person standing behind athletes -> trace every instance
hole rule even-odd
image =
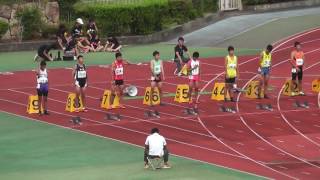
[[[198,52],[194,52],[193,54],[193,58],[188,62],[187,66],[189,77],[189,90],[188,94],[189,100],[189,104],[192,104],[193,102],[192,93],[194,88],[195,96],[196,100],[197,99],[199,90],[200,72],[200,65],[199,58],[199,54]],[[195,103],[199,103],[198,101]]]
[[[112,89],[110,101],[110,104],[114,104],[113,103],[115,96],[118,96],[119,98],[119,107],[121,108],[125,108],[125,106],[121,104],[122,100],[123,93],[124,87],[124,65],[126,64],[130,64],[129,62],[123,59],[122,58],[122,54],[119,52],[118,51],[115,55],[116,59],[112,64],[111,73],[112,79],[111,86],[112,84]],[[112,105],[111,108],[116,108],[116,107]]]
[[[182,68],[182,65],[188,62],[190,58],[190,53],[189,55],[188,49],[184,44],[184,39],[183,37],[179,37],[178,39],[178,43],[175,47],[174,50],[175,54],[174,61],[176,64],[176,68],[174,74],[177,75],[181,75],[180,72]],[[185,52],[188,56],[189,57],[185,57],[184,54]]]
[[[40,66],[37,71],[37,90],[39,105],[39,115],[42,115],[42,108],[44,109],[43,114],[48,115],[49,115],[48,111],[47,110],[47,104],[48,88],[49,84],[48,83],[48,75],[46,67],[46,63],[45,61],[41,61],[40,64]]]
[[[87,74],[86,67],[84,63],[84,59],[82,55],[79,55],[77,58],[77,63],[74,67],[72,74],[72,75],[75,80],[76,98],[76,103],[77,107],[75,110],[75,112],[83,111],[86,112],[88,111],[85,106],[86,106],[86,97],[85,93],[87,85]],[[78,108],[80,107],[80,101],[79,103],[80,97],[82,102],[83,107],[82,108]]]
[[[234,55],[234,48],[233,46],[229,46],[228,49],[228,54],[225,58],[225,93],[224,91],[225,101],[229,100],[227,98],[227,96],[228,92],[230,96],[230,100],[233,102],[235,101],[234,97],[234,93],[232,90],[233,88],[236,84],[236,79],[238,76],[239,75],[238,60],[237,56]]]
[[[303,70],[303,66],[305,65],[305,58],[304,53],[302,50],[302,48],[300,42],[295,42],[294,44],[295,50],[292,51],[291,55],[291,59],[289,60],[292,66],[292,81],[294,81],[297,83],[299,91],[299,95],[305,95],[302,89]],[[292,96],[296,95],[294,92],[294,83],[292,83],[290,89],[291,87],[292,92]],[[298,82],[297,80],[298,77]]]
[[[263,90],[264,94],[264,98],[269,98],[267,95],[267,91],[269,83],[270,75],[272,64],[272,54],[271,54],[273,47],[272,45],[268,45],[266,48],[266,50],[262,51],[260,58],[259,66],[259,70],[261,77],[260,84],[258,90],[258,98],[261,98],[261,93]]]
[[[150,63],[151,73],[151,91],[150,96],[152,97],[153,94],[155,90],[155,88],[158,88],[159,91],[160,101],[162,100],[162,80],[166,79],[165,78],[164,73],[163,63],[161,59],[160,58],[160,54],[158,51],[154,51],[153,53],[154,59],[152,59]],[[153,101],[150,101],[152,106]],[[163,104],[161,101],[160,104]]]

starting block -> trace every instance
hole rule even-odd
[[[117,96],[115,96],[114,100],[112,105],[110,104],[111,92],[110,90],[105,90],[103,95],[100,107],[106,109],[111,109],[111,106],[114,106],[115,108],[119,106],[119,97]]]
[[[295,95],[298,94],[299,90],[298,88],[298,84],[294,81],[293,81],[290,79],[286,80],[286,81],[284,85],[285,86],[283,91],[282,94],[288,96],[292,96],[292,91]],[[293,91],[291,88],[292,82],[293,84]]]
[[[236,111],[235,107],[232,107],[220,106],[219,110],[222,112],[236,113]]]
[[[273,108],[271,104],[263,104],[259,103],[259,105],[258,103],[256,107],[258,110],[262,110],[273,111]]]
[[[309,104],[306,100],[305,102],[295,101],[293,105],[294,107],[299,108],[303,108],[307,109],[310,108]]]
[[[180,72],[179,73],[180,76],[188,76],[189,72],[188,74],[188,68],[186,63],[182,68]]]
[[[28,100],[27,111],[28,114],[32,114],[39,113],[40,108],[39,107],[39,103],[38,96],[36,95],[30,95]],[[43,111],[43,109],[41,106],[41,111]]]
[[[244,95],[248,98],[255,99],[259,98],[259,94],[258,89],[259,91],[260,82],[258,81],[251,81],[247,87],[246,90],[246,95]],[[264,97],[264,93],[263,90],[261,90],[260,95],[260,97]]]
[[[176,90],[176,94],[174,100],[175,102],[184,103],[189,102],[189,98],[190,99],[188,96],[189,90],[189,85],[185,84],[181,84],[183,85],[178,85]]]
[[[120,114],[112,113],[106,113],[106,117],[105,118],[106,120],[119,121],[121,120],[121,118]]]
[[[82,125],[82,121],[80,117],[76,116],[78,117],[74,117],[69,121],[76,125]]]
[[[316,79],[312,81],[312,91],[315,92],[319,93],[320,91],[320,79]]]
[[[212,91],[211,99],[214,100],[219,101],[223,101],[225,98],[225,83],[215,83],[214,87]],[[229,93],[227,93],[227,95],[226,99],[230,99]]]
[[[146,110],[148,111],[144,111],[146,112],[144,113],[146,118],[155,118],[153,117],[157,118],[160,118],[160,113],[156,110]]]
[[[83,104],[81,99],[79,96],[78,103],[79,103],[77,106],[76,99],[76,94],[74,93],[69,93],[67,100],[66,106],[65,110],[69,112],[74,112],[76,108],[83,108]]]
[[[197,108],[185,108],[183,111],[184,114],[187,115],[195,115],[195,116],[199,114],[199,112]]]
[[[152,101],[152,105],[159,105],[161,100],[160,98],[160,94],[158,88],[155,88],[153,94],[151,94],[151,87],[147,87],[145,91],[144,99],[143,100],[143,104],[151,106],[149,105],[151,105],[151,101]]]

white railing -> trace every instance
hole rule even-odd
[[[220,11],[224,11],[237,10],[242,10],[242,0],[219,0],[219,5]]]

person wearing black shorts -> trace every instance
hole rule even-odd
[[[180,72],[182,68],[182,65],[188,63],[189,59],[190,59],[190,55],[188,51],[188,49],[184,44],[184,39],[183,37],[179,37],[178,39],[178,43],[175,47],[174,50],[175,54],[174,61],[176,64],[176,68],[174,74],[177,75],[181,75]],[[185,57],[184,54],[185,52],[188,56],[189,57]]]
[[[295,42],[294,45],[295,49],[292,51],[291,56],[290,62],[292,67],[292,81],[296,83],[298,87],[299,93],[299,95],[305,95],[302,89],[303,70],[303,66],[305,66],[305,58],[304,53],[302,50],[302,48],[300,42]],[[291,83],[291,86],[292,96],[296,95],[294,91],[294,83]]]
[[[115,54],[116,59],[112,64],[111,73],[112,79],[111,86],[112,84],[112,89],[110,101],[111,107],[112,109],[117,107],[113,106],[113,102],[115,97],[118,96],[119,98],[119,105],[118,107],[123,108],[125,108],[125,106],[121,104],[121,103],[123,99],[124,81],[124,65],[126,64],[130,64],[130,63],[122,58],[122,54],[119,52]]]
[[[57,43],[58,47],[62,50],[65,50],[65,47],[68,42],[67,33],[67,29],[65,25],[61,24],[58,29],[57,33],[56,34]]]
[[[150,99],[152,99],[155,89],[156,88],[158,88],[159,92],[160,100],[160,104],[163,105],[163,103],[161,103],[162,97],[162,80],[166,79],[165,78],[164,73],[163,63],[161,59],[160,58],[160,54],[158,51],[154,51],[153,54],[154,59],[152,59],[150,63],[151,73],[151,86]],[[152,106],[153,101],[150,101]]]
[[[51,55],[49,54],[50,50],[54,49],[56,46],[55,44],[51,44],[49,45],[42,45],[38,48],[37,53],[34,58],[34,61],[43,61],[41,60],[49,61],[53,61],[53,59]]]
[[[117,39],[118,38],[113,37],[109,37],[107,40],[106,44],[104,48],[104,51],[111,52],[120,52],[122,47]]]
[[[239,75],[238,60],[237,56],[235,56],[234,52],[234,48],[233,46],[229,46],[228,49],[228,54],[225,58],[225,89],[224,93],[225,91],[224,97],[225,95],[225,101],[228,101],[227,97],[228,93],[230,97],[230,100],[234,102],[235,100],[234,96],[234,92],[232,91],[236,85],[236,79],[238,76]]]
[[[40,66],[37,71],[37,90],[39,109],[39,115],[42,115],[42,108],[44,109],[43,114],[48,115],[50,115],[49,114],[47,110],[47,100],[49,84],[48,83],[48,75],[46,67],[46,63],[45,61],[41,61],[40,64]]]
[[[85,106],[86,104],[86,97],[85,93],[87,85],[87,76],[86,67],[84,63],[84,59],[82,55],[79,55],[77,58],[78,61],[73,70],[73,72],[72,74],[75,80],[76,96],[76,104],[78,105],[76,109],[74,110],[77,112],[82,111],[87,112],[87,110]],[[82,108],[79,108],[80,104],[79,99],[81,98],[83,106]]]

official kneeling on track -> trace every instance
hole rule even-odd
[[[169,156],[169,152],[167,148],[167,144],[165,138],[161,135],[159,133],[159,129],[157,128],[153,128],[151,131],[151,135],[148,136],[145,143],[144,159],[145,165],[145,169],[148,169],[150,164],[152,167],[151,160],[154,159],[159,158],[164,160],[164,165],[161,167],[159,168],[164,168],[166,169],[171,168],[169,164],[168,163]]]

